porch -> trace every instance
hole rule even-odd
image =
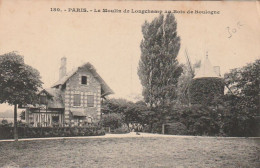
[[[30,109],[26,109],[25,117],[27,125],[28,124],[34,127],[48,127],[63,126],[64,124],[64,109],[49,109],[45,110],[38,108],[28,108]]]

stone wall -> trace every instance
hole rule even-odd
[[[75,74],[66,82],[66,86],[63,92],[63,97],[65,101],[64,103],[65,107],[65,123],[70,123],[72,124],[76,122],[84,122],[84,119],[80,121],[80,120],[75,119],[72,114],[71,111],[79,111],[83,112],[86,116],[85,120],[89,120],[91,118],[93,122],[97,122],[100,120],[101,110],[101,85],[99,82],[93,75],[86,67],[83,67],[78,70],[76,74]],[[80,94],[81,100],[80,106],[74,106],[73,103],[74,98],[74,94]],[[94,107],[88,107],[87,104],[87,95],[93,95],[94,97]],[[81,76],[87,76],[87,84],[81,84]]]

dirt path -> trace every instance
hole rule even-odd
[[[139,135],[134,132],[129,132],[131,133],[123,134],[107,134],[103,136],[87,136],[69,137],[58,137],[40,138],[29,138],[19,139],[19,141],[26,141],[45,140],[51,140],[70,139],[94,139],[113,138],[134,138],[153,137],[166,137],[183,138],[206,138],[227,139],[234,139],[239,138],[239,139],[243,138],[258,139],[260,140],[260,137],[222,137],[198,136],[194,136],[176,135],[165,135],[161,134],[143,133],[139,133]],[[10,139],[6,140],[0,140],[0,142],[10,142],[14,141],[13,139]]]

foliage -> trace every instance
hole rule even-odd
[[[117,99],[113,98],[111,99],[105,99],[107,100],[103,101],[102,106],[102,111],[104,114],[115,113],[123,113],[124,109],[128,107],[127,106],[130,104],[134,104],[133,103],[124,99]]]
[[[123,124],[138,123],[142,125],[143,127],[146,126],[146,132],[159,132],[158,128],[158,124],[160,116],[159,115],[161,114],[154,110],[150,110],[147,106],[145,102],[141,101],[134,103],[133,102],[122,99],[107,99],[107,100],[103,102],[102,107],[103,111],[102,121],[104,125],[102,126],[107,127],[111,127],[112,129],[116,129],[120,127],[120,123]],[[113,118],[109,118],[109,114],[112,115]],[[114,115],[117,116],[121,116],[118,118],[119,117],[114,117]]]
[[[201,64],[201,61],[197,61],[190,69],[188,64],[188,63],[183,66],[183,71],[181,75],[178,80],[177,95],[178,101],[183,104],[189,104],[188,89],[189,88],[192,81],[192,79],[194,76],[193,70],[197,68],[199,68]],[[192,71],[191,68],[193,69]]]
[[[205,106],[212,105],[218,105],[222,103],[223,103],[224,88],[224,84],[222,80],[223,79],[215,78],[201,78],[199,79],[193,79],[189,88],[189,95],[190,103],[193,104],[200,104]]]
[[[139,101],[135,103],[128,101],[124,99],[108,99],[102,103],[102,107],[103,111],[102,111],[104,114],[115,113],[121,114],[123,117],[123,122],[127,124],[134,122],[141,123],[143,124],[145,121],[143,120],[146,120],[146,116],[145,111],[149,110],[148,109],[146,103],[142,101]]]
[[[140,101],[135,103],[134,103],[128,106],[129,107],[125,109],[124,114],[126,123],[139,123],[143,125],[144,124],[148,122],[146,122],[147,120],[147,114],[148,108],[146,104],[144,102]]]
[[[37,93],[41,87],[42,83],[40,79],[40,75],[38,71],[30,66],[25,64],[22,56],[14,52],[12,52],[0,56],[0,103],[7,103],[14,106],[14,136],[16,141],[18,140],[17,131],[17,105],[34,104],[37,100]]]
[[[256,112],[249,109],[248,108],[240,109],[238,107],[230,105],[228,101],[228,105],[229,107],[227,111],[224,116],[224,121],[223,129],[226,134],[230,136],[259,136],[259,124],[255,115],[253,114],[256,113]],[[233,100],[231,101],[235,101],[237,100]]]
[[[230,136],[257,136],[257,123],[256,116],[259,116],[259,72],[260,68],[258,59],[253,63],[249,64],[245,67],[233,69],[230,73],[225,74],[225,83],[230,89],[223,98],[224,102],[223,104],[219,103],[219,99],[214,99],[213,95],[220,95],[223,91],[220,86],[224,84],[219,79],[219,82],[207,79],[209,81],[195,79],[197,83],[189,88],[197,94],[191,95],[197,98],[195,100],[200,103],[189,106],[185,106],[184,104],[174,104],[172,107],[168,108],[170,116],[170,121],[183,123],[187,127],[189,135],[207,135]],[[216,88],[217,91],[202,92],[202,87],[204,91],[211,90]],[[220,106],[209,106],[215,104]],[[203,83],[207,81],[207,85]]]
[[[113,134],[114,133],[118,134],[129,133],[129,129],[127,125],[125,124],[122,125],[122,126],[113,130]]]
[[[248,108],[252,110],[253,111],[260,110],[259,107],[259,98],[260,72],[260,59],[259,59],[255,61],[255,62],[241,68],[238,68],[232,69],[230,73],[226,73],[224,76],[225,82],[228,86],[232,92],[231,94],[230,90],[227,94],[228,95],[236,95],[238,103],[235,104],[239,106],[238,108],[245,109],[243,108]]]
[[[8,122],[6,119],[2,119],[0,123],[0,127],[4,127],[9,126],[11,127],[13,124]]]
[[[226,115],[225,129],[229,135],[234,136],[256,136],[257,126],[257,121],[256,116],[259,116],[260,110],[259,90],[260,78],[259,73],[260,75],[260,60],[258,60],[241,68],[231,69],[230,73],[226,73],[224,76],[225,82],[230,89],[227,93],[225,97],[226,105],[229,109],[228,113]]]
[[[103,111],[102,111],[104,114],[115,113],[121,114],[125,123],[129,123],[133,121],[137,120],[138,115],[135,110],[134,108],[135,104],[133,102],[125,100],[126,99],[107,99],[107,100],[103,102],[102,107]]]
[[[0,79],[0,103],[8,103],[12,105],[19,104],[30,104],[34,102],[38,99],[36,94],[39,88],[41,87],[42,83],[40,79],[40,75],[38,71],[30,66],[25,64],[24,61],[23,57],[14,52],[12,52],[0,56],[0,74],[1,78]]]
[[[180,38],[177,34],[177,22],[173,14],[167,14],[166,16],[162,15],[156,18],[150,23],[146,21],[145,22],[142,27],[143,39],[140,46],[141,50],[141,57],[139,62],[138,73],[141,83],[143,87],[143,95],[146,103],[148,103],[150,107],[164,106],[164,104],[173,100],[176,99],[176,88],[178,79],[182,72],[182,68],[179,64],[176,58],[178,54],[180,47]]]
[[[59,137],[82,136],[91,136],[104,135],[105,133],[103,128],[99,126],[78,127],[56,127],[58,128],[52,127],[20,127],[19,125],[18,130],[18,134],[19,138],[33,138],[52,137]],[[1,134],[0,135],[0,139],[12,139],[13,137],[13,127],[7,126],[6,127],[0,126],[0,130]]]
[[[22,111],[20,114],[20,118],[21,120],[25,120],[25,111]]]
[[[224,112],[223,109],[217,109],[205,106],[199,105],[192,105],[190,106],[185,106],[173,107],[172,110],[172,121],[175,122],[179,122],[185,125],[187,129],[187,134],[192,135],[223,135],[222,125],[223,127],[222,117]]]
[[[173,123],[169,123],[166,125],[165,126],[165,134],[178,135],[186,135],[188,131],[187,128],[183,123],[179,122],[175,122]]]
[[[111,129],[115,129],[121,127],[123,123],[123,118],[122,114],[114,113],[109,113],[111,114],[106,114],[102,115],[101,122],[104,127],[110,127]]]

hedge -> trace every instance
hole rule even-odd
[[[124,124],[120,127],[112,130],[111,133],[118,134],[122,134],[129,133],[130,132],[128,127],[126,127],[128,126]]]
[[[34,138],[53,137],[62,137],[81,136],[92,136],[105,135],[105,132],[103,128],[99,126],[91,126],[87,127],[18,127],[18,138]],[[12,139],[14,138],[13,133],[13,129],[15,128],[8,126],[0,126],[0,139]]]

